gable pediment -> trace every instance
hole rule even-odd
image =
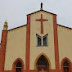
[[[49,14],[57,15],[53,13],[48,11],[43,10],[39,10],[34,12],[33,12],[29,14],[26,15],[29,15],[34,14],[40,12],[51,13]]]

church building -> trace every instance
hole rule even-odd
[[[27,16],[27,24],[22,26],[20,26],[16,28],[10,29],[9,31],[8,27],[8,23],[9,22],[5,21],[4,26],[2,32],[1,44],[0,53],[0,72],[72,72],[72,28],[70,28],[63,26],[57,24],[57,15],[53,13],[43,10],[43,5],[41,2],[41,6],[40,10],[37,11],[29,14]]]

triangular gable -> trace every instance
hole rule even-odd
[[[55,15],[56,15],[56,14],[43,10],[40,10],[33,12],[29,14],[26,15],[28,15],[36,13],[42,11],[48,13]]]

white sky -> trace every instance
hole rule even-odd
[[[71,28],[72,28],[72,0],[0,0],[0,42],[1,40],[1,32],[3,28],[4,22],[5,21],[7,20],[8,22],[8,29],[11,29],[22,25],[26,24],[26,15],[30,13],[34,12],[38,10],[40,10],[40,3],[43,2],[43,9],[47,11],[49,11],[53,13],[57,14],[57,23],[62,25],[67,26]]]

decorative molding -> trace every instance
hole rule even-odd
[[[27,29],[26,34],[26,70],[30,70],[29,69],[30,64],[29,66],[30,62],[30,15],[28,15],[27,18],[27,24],[26,31]]]
[[[4,72],[4,68],[5,60],[6,48],[7,39],[7,35],[8,31],[7,30],[3,30],[2,33],[1,45],[0,54],[0,72]]]
[[[54,30],[53,28],[54,32],[54,46],[55,50],[54,48],[55,52],[55,61],[56,71],[59,72],[59,55],[58,42],[58,37],[57,30],[57,26],[56,15],[53,15],[53,26]]]

